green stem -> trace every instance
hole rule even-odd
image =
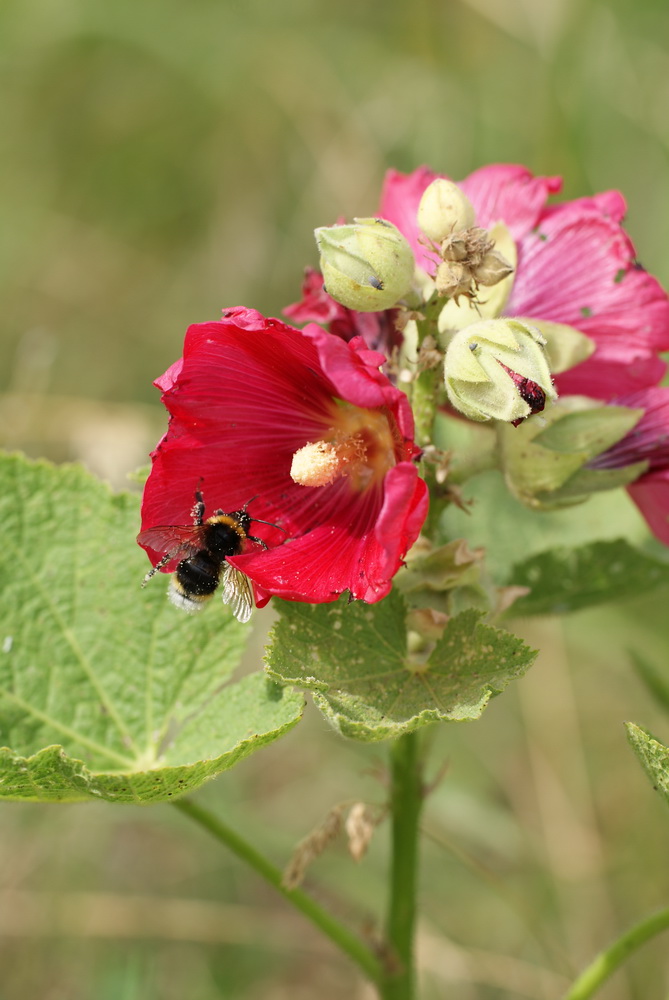
[[[414,993],[414,935],[416,912],[419,831],[418,827],[423,798],[417,735],[412,733],[400,737],[394,741],[391,750],[391,787],[392,847],[390,898],[386,929],[386,938],[393,963],[381,985],[382,1000],[412,1000]]]
[[[588,1000],[625,960],[639,947],[660,932],[669,928],[669,907],[644,919],[627,931],[600,953],[578,978],[566,994],[563,1000]]]
[[[439,371],[431,368],[419,374],[413,384],[412,389],[411,400],[415,425],[415,441],[422,448],[433,441],[433,427],[436,410],[436,406],[438,395],[438,388],[441,378]]]
[[[282,883],[282,872],[212,813],[188,799],[182,799],[172,803],[177,809],[200,825],[235,854],[271,885],[288,901],[324,933],[331,941],[354,961],[371,981],[380,982],[382,974],[381,964],[373,952],[355,935],[323,909],[301,889],[287,890]]]

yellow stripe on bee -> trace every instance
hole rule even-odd
[[[242,539],[246,537],[246,534],[240,522],[235,518],[227,514],[218,515],[208,518],[205,523],[209,525],[220,524],[224,524],[230,526]]]

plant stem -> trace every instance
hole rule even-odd
[[[234,853],[270,884],[289,902],[309,919],[343,952],[348,955],[373,982],[380,982],[382,975],[381,964],[374,953],[355,935],[333,917],[301,889],[289,890],[282,885],[282,872],[212,813],[188,799],[182,799],[172,803],[178,810],[199,824]]]
[[[386,939],[395,967],[389,970],[381,986],[382,1000],[412,1000],[414,993],[414,929],[415,925],[419,830],[418,826],[423,797],[417,735],[411,732],[396,739],[391,747],[391,787],[392,849],[390,898],[386,929]]]
[[[669,907],[642,920],[626,932],[600,953],[578,978],[566,994],[563,1000],[587,1000],[594,995],[599,988],[627,958],[631,954],[644,943],[660,932],[669,928]]]
[[[440,373],[432,368],[420,373],[413,384],[411,399],[415,425],[415,431],[414,435],[416,443],[422,448],[431,442],[433,438],[433,426],[438,395],[437,388],[440,382]]]

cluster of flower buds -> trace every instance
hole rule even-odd
[[[598,490],[625,486],[659,539],[669,545],[669,387],[659,386],[667,367],[659,354],[669,350],[669,300],[657,281],[639,267],[621,224],[626,205],[617,191],[547,207],[547,198],[560,189],[560,178],[536,177],[520,166],[497,165],[480,169],[457,185],[424,167],[407,175],[388,171],[377,216],[316,230],[321,272],[308,271],[301,301],[285,310],[292,320],[309,324],[301,330],[247,309],[226,310],[221,321],[189,328],[182,358],[157,381],[172,420],[155,453],[143,503],[143,540],[154,525],[185,525],[198,482],[218,509],[237,510],[255,493],[254,513],[263,544],[229,557],[229,563],[251,579],[259,606],[274,595],[297,601],[331,602],[343,591],[368,602],[381,600],[420,533],[428,511],[428,480],[439,487],[434,498],[458,497],[455,474],[449,491],[449,469],[459,463],[433,431],[436,420],[452,416],[496,425],[492,454],[511,492],[526,505],[540,509],[579,502]],[[453,576],[473,594],[481,582],[461,551],[435,551],[414,569],[421,580],[436,573],[442,590]],[[172,571],[164,553],[146,548],[154,565]],[[413,606],[423,614],[436,613],[431,595]],[[428,455],[439,453],[439,473],[428,468]]]

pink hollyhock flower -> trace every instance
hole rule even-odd
[[[347,341],[356,336],[361,336],[369,348],[379,350],[389,355],[394,347],[401,343],[401,335],[396,328],[397,311],[393,309],[379,312],[360,312],[349,309],[334,300],[325,290],[321,273],[317,270],[307,267],[302,287],[302,300],[288,306],[283,311],[285,316],[297,323],[315,322],[326,327],[332,333]]]
[[[657,354],[669,349],[669,300],[657,281],[636,264],[634,248],[620,225],[626,206],[620,193],[611,192],[547,207],[547,197],[561,190],[559,177],[535,177],[522,166],[492,165],[476,171],[459,184],[474,206],[477,224],[488,229],[497,221],[504,222],[515,240],[519,256],[512,290],[504,310],[504,315],[556,322],[575,327],[593,340],[597,348],[590,358],[556,378],[559,393],[576,393],[602,399],[657,383],[667,367]],[[434,274],[435,256],[421,243],[416,214],[422,193],[438,175],[423,166],[407,176],[391,169],[386,175],[379,214],[395,224],[408,239],[421,267]]]
[[[248,514],[273,524],[252,523],[252,531],[268,545],[267,552],[249,542],[249,551],[229,560],[253,581],[259,607],[273,596],[318,603],[334,601],[343,591],[372,604],[385,596],[405,554],[417,537],[427,512],[428,494],[412,460],[420,453],[413,441],[413,419],[406,397],[378,371],[385,357],[367,349],[359,338],[348,343],[311,323],[303,332],[247,308],[227,309],[221,321],[192,325],[186,333],[183,357],[156,381],[171,417],[168,431],[156,448],[142,504],[142,530],[161,525],[189,524],[195,491],[201,489],[208,517],[216,508],[234,512],[253,499]],[[154,566],[164,554],[145,547]],[[173,571],[176,560],[164,568]]]
[[[647,470],[635,481],[626,488],[656,537],[665,544],[669,546],[669,387],[653,387],[612,400],[612,404],[645,411],[633,429],[626,434],[620,441],[588,463],[588,468],[599,469],[621,468],[642,461],[648,461]]]

